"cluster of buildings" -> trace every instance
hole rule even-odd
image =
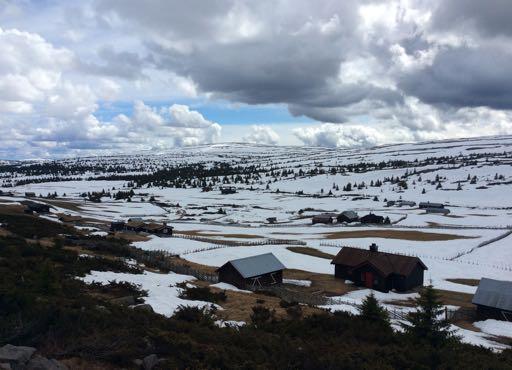
[[[146,222],[139,218],[130,218],[127,222],[120,220],[116,220],[111,222],[110,229],[111,232],[118,232],[125,231],[138,233],[139,232],[144,232],[149,234],[153,234],[161,236],[172,236],[173,232],[173,227],[169,225],[165,222],[161,223],[150,222]]]
[[[394,291],[401,292],[407,292],[424,285],[424,271],[428,269],[419,257],[407,256],[379,251],[377,244],[373,244],[367,249],[343,247],[331,262],[335,267],[335,277],[344,280],[351,280],[355,285],[384,292]],[[231,284],[241,289],[255,290],[261,288],[283,283],[283,272],[286,267],[271,253],[257,255],[228,261],[216,270],[220,282]],[[512,321],[512,282],[482,278],[472,301],[476,308],[476,316],[478,320],[492,319]]]
[[[324,213],[316,215],[312,217],[312,224],[322,224],[345,223],[351,223],[358,222],[364,224],[383,224],[390,220],[382,216],[371,213],[361,217],[354,211],[345,211],[338,214],[334,213]]]

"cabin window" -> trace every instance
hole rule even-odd
[[[364,283],[365,279],[365,274],[363,271],[361,274],[361,281],[363,281]]]

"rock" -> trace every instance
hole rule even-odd
[[[126,297],[121,297],[113,299],[110,301],[113,303],[125,306],[129,306],[137,304],[136,303],[135,298],[132,296],[124,296]]]
[[[159,360],[156,354],[153,354],[146,356],[143,360],[142,366],[144,370],[150,370],[152,369],[158,364]]]
[[[147,304],[140,304],[133,307],[135,310],[149,312],[154,312],[154,311],[151,305]]]
[[[64,365],[54,359],[48,359],[38,355],[35,355],[28,363],[25,370],[67,370],[68,368]]]
[[[36,351],[36,349],[32,347],[15,346],[8,344],[0,348],[0,363],[7,363],[14,366],[14,367],[18,367],[24,365],[29,361],[32,356]]]

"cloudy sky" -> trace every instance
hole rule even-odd
[[[0,0],[0,158],[37,158],[152,150],[216,142],[237,141],[287,145],[317,145],[335,147],[358,147],[400,142],[512,133],[512,8],[510,0],[314,0],[82,0]]]

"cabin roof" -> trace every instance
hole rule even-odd
[[[264,254],[228,261],[227,263],[217,269],[217,271],[223,268],[225,265],[230,264],[238,271],[243,278],[248,278],[265,274],[285,269],[285,266],[271,253]]]
[[[387,276],[393,273],[406,276],[411,273],[418,263],[419,263],[424,270],[428,269],[418,257],[414,257],[406,256],[384,252],[374,251],[350,247],[343,247],[330,264],[337,264],[347,266],[353,268],[357,268],[366,264],[370,264],[380,271],[383,275]]]
[[[472,300],[473,304],[479,305],[511,311],[512,311],[512,281],[503,281],[486,278],[482,278],[475,294]]]

